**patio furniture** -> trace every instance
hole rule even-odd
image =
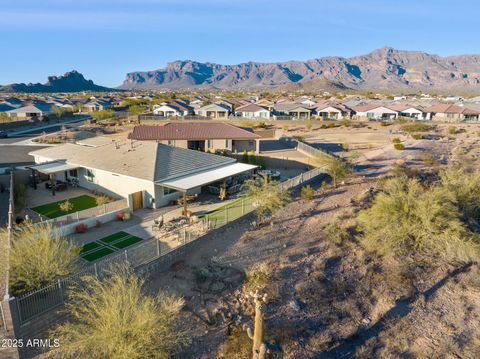
[[[55,190],[58,191],[62,191],[67,189],[67,184],[63,182],[58,181],[53,185]],[[51,182],[46,182],[45,184],[45,188],[49,190],[52,189],[52,185]]]

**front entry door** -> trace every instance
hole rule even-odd
[[[142,191],[140,191],[132,194],[133,208],[134,211],[139,209],[143,208],[143,198]]]

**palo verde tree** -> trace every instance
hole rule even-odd
[[[257,217],[261,223],[269,216],[272,215],[288,203],[291,199],[289,192],[281,187],[277,181],[269,181],[267,176],[263,176],[259,179],[251,179],[246,181],[244,185],[247,189],[247,195],[253,199],[253,204],[256,210]]]
[[[68,275],[76,271],[79,249],[66,239],[61,236],[58,231],[53,228],[51,224],[41,223],[33,224],[27,222],[14,231],[10,260],[10,286],[13,294],[17,295],[37,289],[50,283],[57,278]]]
[[[72,292],[70,300],[67,304],[67,309],[73,320],[60,325],[53,331],[52,336],[60,340],[61,346],[57,349],[59,355],[63,358],[112,358],[121,359],[170,358],[179,348],[189,343],[189,334],[180,326],[179,319],[181,310],[184,305],[183,299],[161,292],[154,296],[145,294],[143,290],[144,280],[136,275],[130,267],[115,267],[103,280],[96,277],[85,277],[86,285],[83,289]]]
[[[345,160],[337,157],[324,155],[323,154],[316,157],[314,163],[319,167],[325,167],[328,174],[332,179],[334,187],[337,187],[339,181],[341,181],[349,177],[353,172],[353,168],[351,164]]]
[[[420,253],[441,255],[450,259],[463,260],[468,260],[479,257],[480,251],[480,238],[478,234],[469,229],[469,207],[468,202],[444,184],[424,185],[416,179],[404,176],[390,179],[386,181],[381,192],[376,196],[371,207],[360,212],[358,218],[358,229],[362,233],[361,239],[366,248],[382,255],[400,255]]]

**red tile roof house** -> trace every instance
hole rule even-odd
[[[465,107],[452,104],[439,104],[426,108],[425,111],[429,113],[432,120],[444,121],[449,122],[472,121],[478,121],[480,116],[480,112],[476,110]]]
[[[193,123],[185,122],[183,123],[169,123],[162,126],[149,126],[147,125],[135,126],[133,130],[128,136],[129,139],[136,140],[150,140],[169,145],[182,148],[211,152],[227,150],[230,153],[241,153],[245,150],[259,152],[259,140],[260,136],[248,130],[224,123]]]

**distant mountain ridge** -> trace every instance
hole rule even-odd
[[[120,89],[155,89],[159,88],[176,89],[201,88],[235,89],[274,88],[296,84],[293,88],[316,88],[323,86],[344,89],[369,90],[424,90],[447,91],[451,90],[480,91],[480,55],[467,55],[443,57],[418,51],[406,51],[385,47],[365,55],[348,58],[340,57],[325,57],[304,61],[292,61],[273,63],[263,63],[251,62],[234,65],[225,65],[210,63],[202,63],[190,60],[169,62],[165,68],[152,71],[128,73]]]
[[[118,91],[118,89],[113,89],[97,85],[91,80],[86,80],[82,74],[74,70],[64,74],[63,76],[50,76],[45,84],[36,83],[36,84],[15,83],[10,85],[0,86],[0,92],[25,93],[44,93],[67,92],[91,91],[100,92]]]

